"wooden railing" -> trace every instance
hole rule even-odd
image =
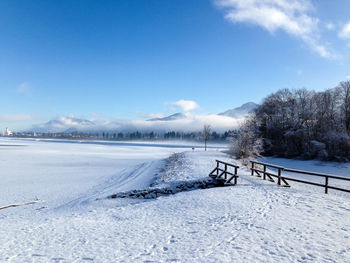
[[[238,179],[237,173],[239,166],[229,163],[217,160],[216,161],[216,167],[210,172],[209,176],[214,179],[225,184],[230,184],[232,180],[235,180],[233,184],[237,184],[237,177]]]
[[[251,168],[250,168],[252,177],[255,173],[259,177],[263,177],[264,180],[266,180],[266,176],[270,181],[275,182],[273,178],[277,178],[278,185],[281,185],[283,182],[283,186],[290,187],[287,181],[292,181],[300,183],[308,184],[325,188],[325,193],[327,194],[329,189],[331,189],[350,193],[350,190],[342,188],[329,185],[329,179],[334,179],[346,181],[350,181],[350,178],[343,177],[326,174],[319,173],[299,170],[286,168],[266,163],[254,161],[250,161],[251,163]],[[286,172],[322,177],[326,180],[324,184],[293,178],[282,175],[282,172]],[[267,168],[272,168],[277,170],[277,175],[271,172],[267,172]],[[256,165],[260,165],[264,168],[262,170],[257,168],[256,169]]]

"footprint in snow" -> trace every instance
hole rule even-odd
[[[175,237],[176,236],[172,235],[169,237],[168,244],[171,244],[177,242],[175,241]]]
[[[95,259],[87,257],[83,257],[82,260],[87,261],[92,261]]]
[[[144,252],[139,255],[142,256],[147,256],[152,255],[152,252],[148,251],[149,250],[144,250]]]
[[[57,257],[58,258],[53,258],[51,259],[55,262],[59,262],[65,260],[65,258]]]
[[[151,249],[154,249],[158,246],[156,244],[152,244],[154,245],[150,246]]]

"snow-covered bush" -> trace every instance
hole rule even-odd
[[[326,149],[328,154],[327,159],[332,160],[344,162],[349,161],[350,157],[350,138],[348,134],[346,133],[337,133],[333,131],[329,132],[328,132],[324,139],[326,144]]]
[[[262,150],[262,139],[258,136],[257,127],[253,119],[247,119],[239,128],[235,137],[231,139],[231,145],[229,153],[232,157],[242,160],[244,164],[248,164],[248,159],[253,158],[259,156]]]
[[[317,158],[323,160],[324,160],[328,158],[328,154],[326,150],[326,144],[322,142],[314,140],[313,139],[310,143],[310,153],[313,158]]]

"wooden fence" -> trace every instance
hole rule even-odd
[[[350,178],[343,177],[326,174],[319,173],[299,170],[294,169],[284,168],[284,167],[266,163],[254,161],[250,161],[251,163],[251,168],[250,168],[252,177],[255,174],[260,177],[263,177],[264,180],[268,179],[273,182],[275,182],[273,178],[277,178],[278,185],[281,185],[283,182],[283,186],[290,187],[287,181],[292,181],[300,183],[308,184],[325,188],[325,193],[327,194],[329,189],[331,189],[350,193],[350,190],[342,188],[329,185],[329,179],[333,179],[345,181],[350,181]],[[282,175],[282,172],[288,172],[298,174],[309,175],[319,177],[323,177],[325,181],[324,180],[324,184],[293,178]],[[277,170],[277,174],[272,173],[267,171],[267,168],[272,168]],[[256,165],[259,165],[263,167],[263,169],[256,168]]]
[[[237,173],[239,166],[229,163],[217,160],[216,161],[216,166],[213,171],[210,172],[209,176],[214,179],[226,185],[228,184],[232,184],[231,181],[234,180],[233,184],[237,184],[237,180],[238,176]]]

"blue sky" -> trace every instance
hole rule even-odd
[[[218,113],[250,101],[259,102],[267,95],[281,88],[305,88],[319,90],[335,87],[339,82],[350,79],[350,1],[346,0],[287,0],[217,0],[174,0],[54,1],[1,0],[0,5],[0,130],[7,126],[18,130],[59,116],[72,115],[82,118],[114,120],[145,119],[153,116],[170,114],[179,111],[191,111],[196,114]]]

